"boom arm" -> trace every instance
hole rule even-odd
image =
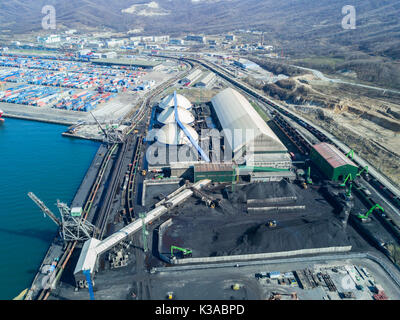
[[[47,216],[49,216],[54,223],[61,227],[62,225],[61,221],[54,215],[51,210],[47,208],[45,204],[34,194],[31,192],[29,192],[28,195]]]
[[[384,211],[384,210],[379,204],[375,204],[365,215],[359,215],[358,217],[361,219],[367,219],[372,212],[376,209],[378,209],[382,211],[383,213]]]
[[[188,249],[181,248],[176,246],[171,246],[171,257],[173,257],[173,253],[175,249],[176,250],[183,252],[184,255],[187,255],[192,253],[192,251]]]

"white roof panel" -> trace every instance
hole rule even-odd
[[[241,150],[244,146],[258,152],[284,152],[288,150],[271,129],[252,106],[246,98],[238,92],[231,88],[227,88],[218,94],[211,100],[215,111],[218,117],[220,123],[223,129],[231,130],[232,134],[226,135],[228,143],[230,144],[233,152],[235,153]],[[234,134],[236,130],[240,134]]]

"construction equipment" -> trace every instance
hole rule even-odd
[[[275,228],[277,225],[277,221],[275,220],[270,220],[267,222],[267,226],[270,228]]]
[[[361,171],[356,174],[356,177],[359,177],[365,170],[367,175],[368,173],[368,166],[365,166]]]
[[[354,158],[354,151],[352,148],[346,155],[347,157],[351,156],[352,161]]]
[[[142,176],[146,176],[147,172],[146,170],[142,170],[142,173],[141,171]]]
[[[176,246],[171,246],[171,258],[175,258],[174,254],[174,250],[176,250],[182,253],[183,258],[190,257],[192,256],[192,250],[188,249],[181,248]]]
[[[203,192],[194,188],[192,188],[190,189],[194,192],[192,193],[209,207],[213,209],[217,207],[217,206],[221,206],[221,200],[219,199],[214,199],[209,196]]]
[[[85,241],[93,237],[93,235],[97,228],[85,219],[82,219],[81,212],[76,212],[70,209],[66,204],[61,202],[57,200],[57,206],[59,210],[61,216],[61,220],[57,218],[53,212],[49,209],[46,206],[38,197],[29,191],[28,196],[35,202],[45,215],[49,216],[53,222],[59,226],[62,232],[63,238],[65,242],[72,241]]]
[[[312,184],[311,173],[311,167],[309,166],[307,171],[306,182],[308,184]]]
[[[352,181],[353,179],[351,173],[349,173],[343,182],[340,186],[345,187],[348,180],[350,179]]]
[[[104,139],[103,141],[108,144],[111,144],[122,143],[124,139],[124,137],[121,133],[116,130],[117,128],[114,126],[110,126],[110,129],[107,125],[105,130],[97,119],[93,114],[91,111],[90,113],[96,122],[103,133],[104,135]]]
[[[240,289],[240,285],[237,283],[235,283],[232,287],[232,288],[234,291],[238,291]]]
[[[374,212],[375,209],[378,209],[382,211],[383,213],[384,211],[384,209],[378,204],[376,204],[370,208],[368,212],[364,215],[360,214],[359,216],[358,214],[358,218],[363,219],[361,220],[365,220],[369,219],[369,215],[373,212]]]

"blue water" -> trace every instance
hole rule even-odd
[[[11,299],[17,295],[24,289],[29,287],[44,256],[52,240],[57,232],[57,227],[49,218],[45,218],[38,208],[26,194],[30,191],[34,192],[53,212],[59,214],[55,205],[57,199],[70,204],[85,174],[91,163],[99,145],[94,142],[62,137],[61,133],[66,130],[66,126],[12,119],[6,119],[5,123],[0,125],[0,299]]]

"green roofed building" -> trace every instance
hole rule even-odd
[[[353,180],[358,172],[358,166],[334,146],[330,144],[326,143],[321,143],[313,146],[310,153],[310,159],[330,180],[335,181],[340,181],[346,178],[351,173]]]

